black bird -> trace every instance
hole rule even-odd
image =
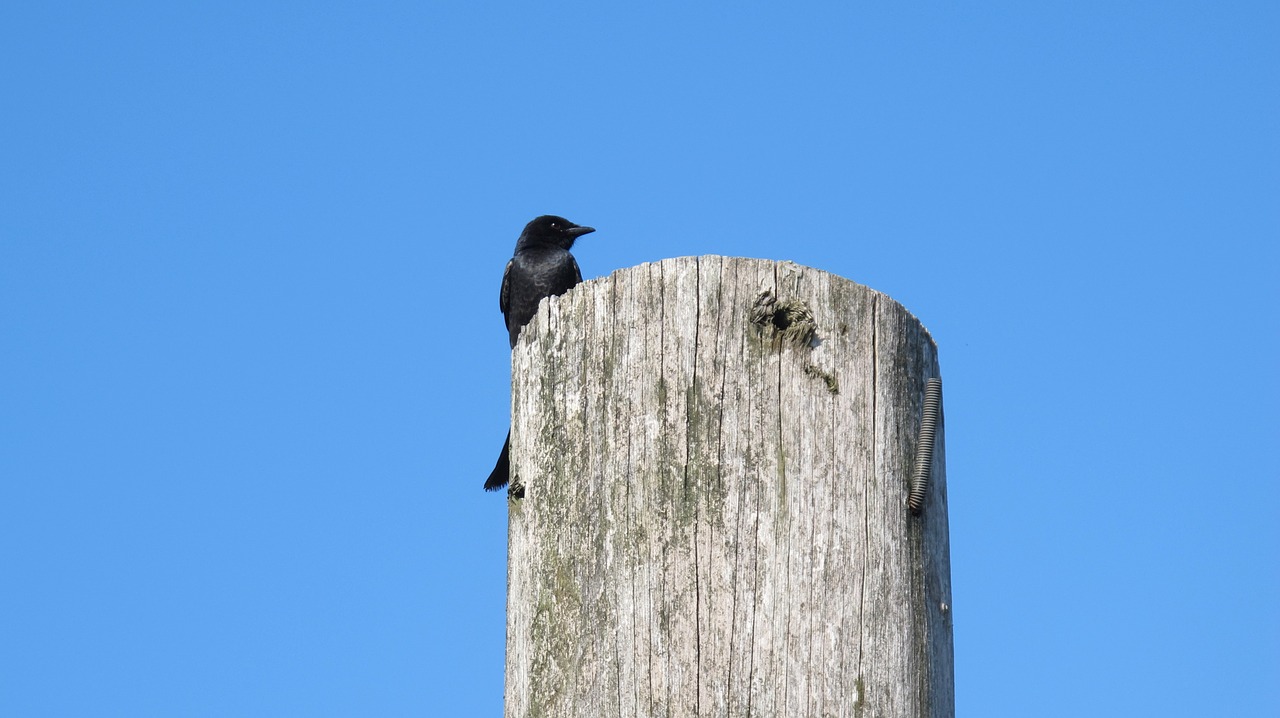
[[[510,346],[514,348],[522,328],[536,314],[538,303],[545,297],[561,295],[582,281],[581,272],[570,251],[576,239],[595,230],[591,227],[581,226],[555,215],[545,215],[536,218],[526,225],[515,246],[514,255],[505,267],[500,294],[500,306],[509,335]],[[486,491],[497,490],[509,483],[509,454],[510,432],[498,460],[484,487]],[[515,496],[523,496],[522,490],[516,489]]]

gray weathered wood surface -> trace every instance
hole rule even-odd
[[[952,633],[946,487],[941,422],[930,491],[922,517],[908,515],[906,499],[925,379],[939,375],[935,345],[921,324],[893,299],[845,279],[789,263],[710,256],[675,259],[624,269],[544,302],[513,353],[512,471],[526,486],[526,499],[510,501],[506,716],[953,716]],[[804,331],[806,307],[812,316],[812,337]]]

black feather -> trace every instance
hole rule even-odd
[[[579,226],[559,216],[545,215],[536,218],[526,225],[516,244],[514,255],[505,268],[500,292],[499,305],[508,331],[510,347],[515,348],[521,329],[535,316],[539,302],[544,298],[561,295],[582,281],[580,269],[570,250],[577,238],[594,231],[591,227]],[[499,489],[509,482],[509,453],[510,433],[493,471],[483,487],[490,491]]]

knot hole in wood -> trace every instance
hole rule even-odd
[[[763,290],[754,300],[749,312],[750,321],[764,331],[773,334],[776,338],[800,347],[812,348],[817,346],[816,332],[817,328],[812,311],[804,301],[794,298],[779,300],[772,290]]]

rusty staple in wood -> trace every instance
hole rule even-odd
[[[941,383],[939,378],[931,378],[927,380],[923,405],[921,423],[916,447],[915,458],[908,500],[908,507],[913,515],[920,515],[925,501],[932,467],[932,457],[941,397]]]

